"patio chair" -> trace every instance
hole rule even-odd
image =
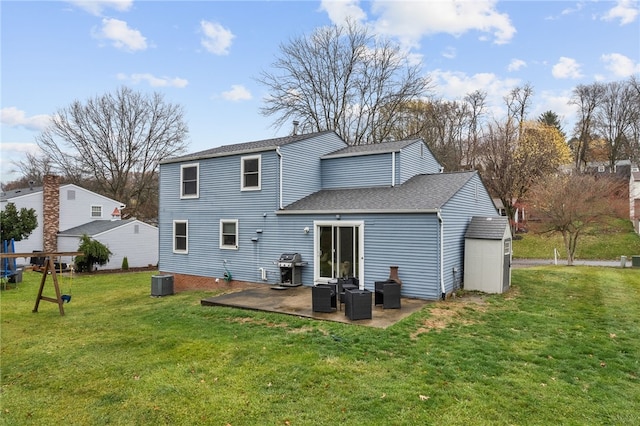
[[[328,285],[318,284],[312,288],[312,308],[313,312],[332,312],[336,311],[337,305],[336,301],[337,297],[336,292],[333,286]]]
[[[359,283],[358,279],[354,277],[348,278],[338,278],[337,281],[338,297],[339,307],[342,311],[342,306],[345,302],[345,291],[352,289],[359,289]]]
[[[374,283],[375,293],[375,298],[374,305],[383,305],[383,309],[401,309],[401,303],[400,298],[401,286],[396,281],[379,281]]]

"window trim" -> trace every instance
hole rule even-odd
[[[220,219],[219,228],[219,248],[227,250],[237,250],[239,246],[239,232],[238,219]],[[235,226],[235,245],[224,245],[224,239],[223,226],[228,223],[233,223]]]
[[[102,218],[103,216],[103,207],[102,205],[92,204],[90,207],[90,217],[93,219]],[[94,215],[94,208],[99,208],[100,212],[100,214],[98,215]]]
[[[180,199],[194,199],[199,198],[199,163],[190,163],[186,164],[182,164],[180,168]],[[196,180],[195,178],[196,185],[196,189],[195,194],[184,194],[184,169],[189,168],[193,168],[194,166],[196,169]]]
[[[261,190],[262,165],[261,164],[261,153],[256,155],[249,155],[241,157],[241,177],[240,175],[241,183],[241,191],[257,191]],[[245,160],[253,160],[258,159],[258,173],[257,171],[258,181],[257,186],[245,186]]]
[[[188,220],[173,220],[172,231],[172,245],[173,253],[180,254],[188,254],[189,250],[189,243],[188,245],[189,237],[189,227]],[[176,224],[180,224],[185,224],[185,236],[184,234],[185,242],[185,250],[176,248]]]

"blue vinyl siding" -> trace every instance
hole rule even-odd
[[[445,236],[444,271],[445,287],[447,294],[459,288],[463,278],[465,234],[472,216],[497,216],[497,211],[477,172],[466,184],[463,188],[450,199],[442,209],[442,215],[444,223]],[[454,276],[453,268],[458,269]]]
[[[328,133],[323,135],[283,146],[281,150],[283,161],[283,195],[282,206],[286,206],[308,195],[321,189],[322,180],[321,175],[321,156],[345,147],[346,144],[334,133]]]
[[[326,159],[322,160],[322,183],[323,189],[352,188],[378,186],[391,186],[393,181],[392,176],[392,153],[383,153],[381,154],[376,154]]]
[[[399,168],[399,184],[404,183],[412,177],[418,174],[434,174],[440,172],[440,165],[426,145],[420,140],[402,149],[400,155]]]

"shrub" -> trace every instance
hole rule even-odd
[[[76,257],[75,262],[77,271],[82,272],[92,272],[94,269],[94,265],[105,265],[109,260],[112,253],[106,246],[98,241],[92,239],[86,234],[80,238],[80,244],[78,248],[78,251],[84,254]]]
[[[122,261],[122,263],[121,267],[123,270],[127,270],[129,269],[128,258],[125,256]]]

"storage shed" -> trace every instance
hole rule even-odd
[[[464,290],[475,290],[490,293],[503,293],[509,289],[511,280],[512,238],[508,218],[501,216],[496,217],[472,217],[471,221],[465,234],[464,283]]]

